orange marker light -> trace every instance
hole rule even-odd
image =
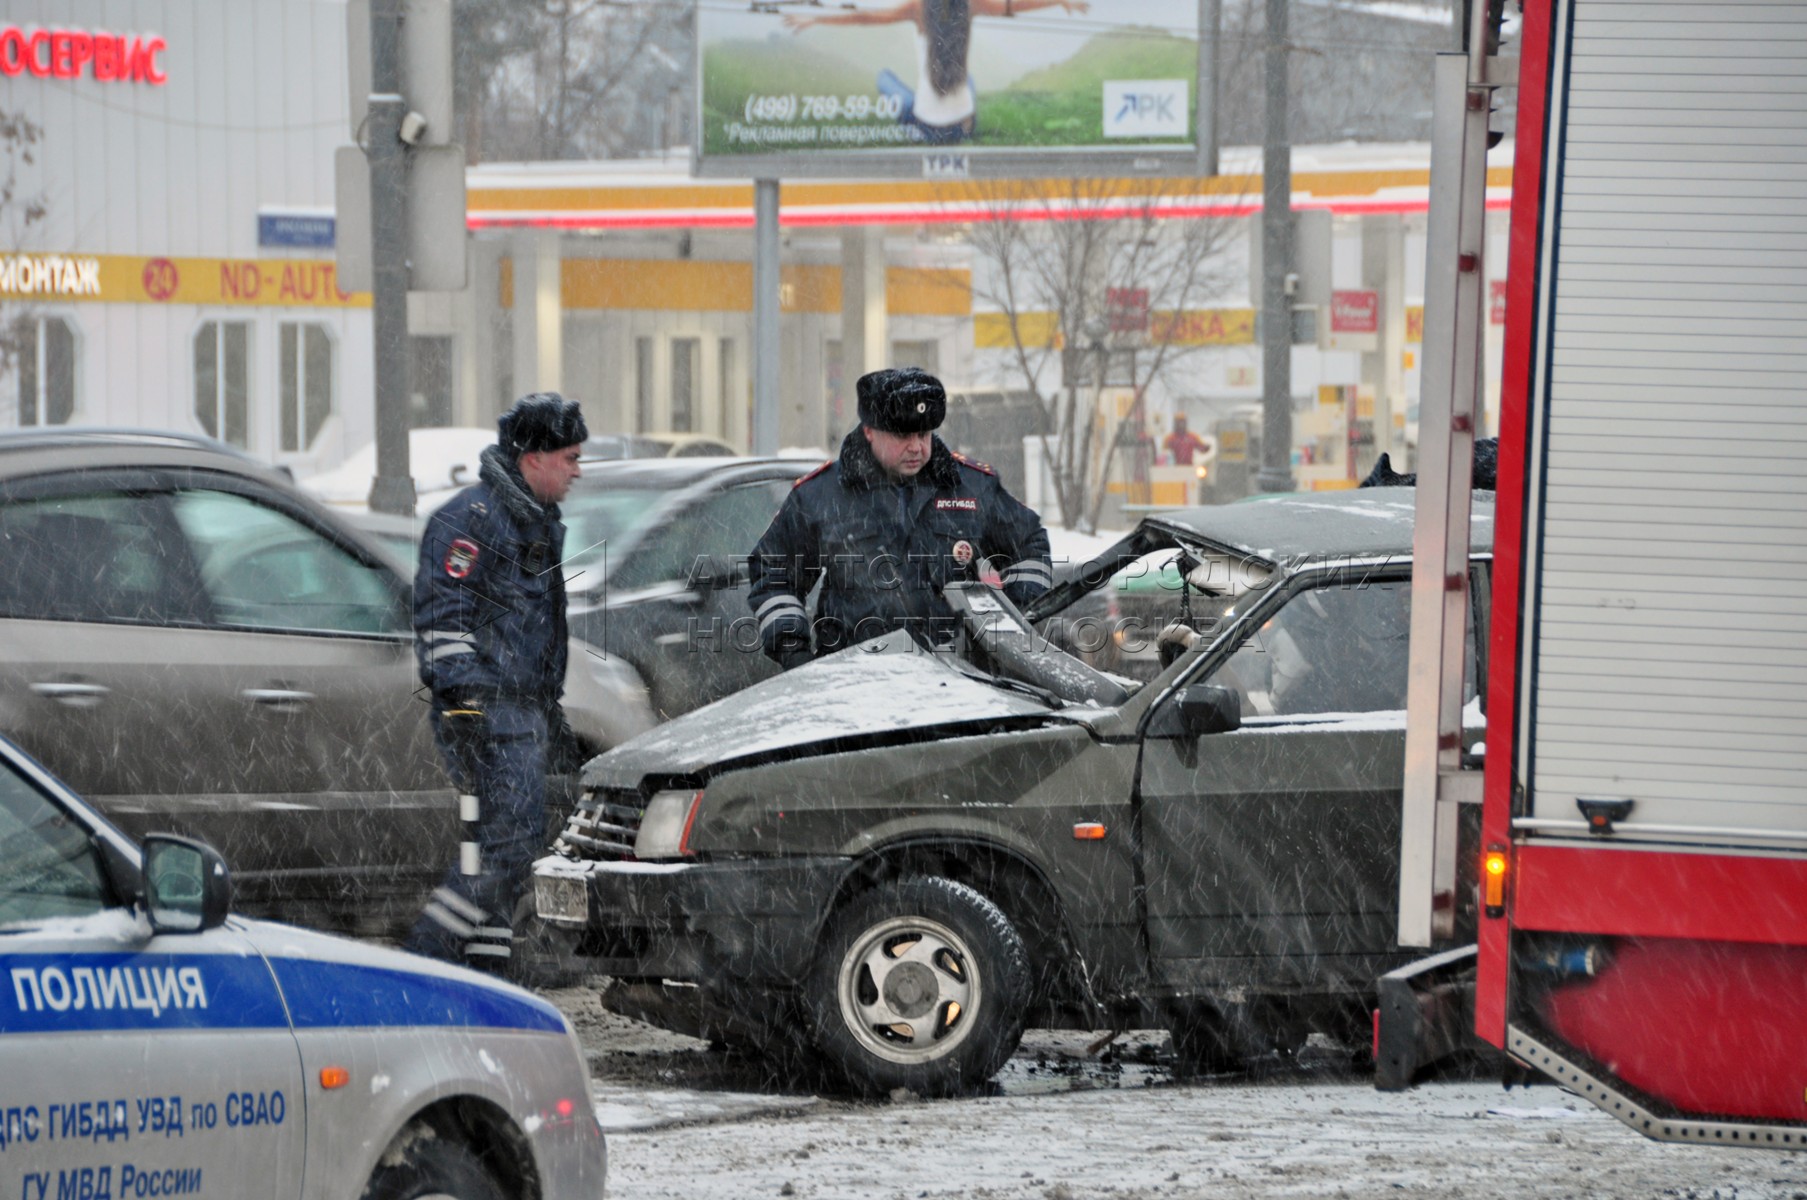
[[[1102,840],[1106,835],[1107,829],[1103,824],[1094,822],[1081,822],[1073,825],[1073,835],[1076,840]]]
[[[323,1089],[330,1090],[346,1086],[350,1081],[350,1074],[347,1068],[339,1066],[328,1066],[320,1069],[320,1082]]]
[[[1503,916],[1504,904],[1504,887],[1508,864],[1506,851],[1496,848],[1486,852],[1483,859],[1482,885],[1484,906],[1489,917]]]

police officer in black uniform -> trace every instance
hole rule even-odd
[[[858,379],[859,426],[844,438],[838,458],[798,482],[752,554],[750,600],[765,652],[787,668],[902,627],[928,647],[948,641],[957,633],[958,620],[940,591],[951,580],[977,579],[986,562],[998,570],[1006,596],[1020,605],[1052,587],[1049,539],[1036,513],[1009,495],[990,468],[952,452],[933,432],[946,416],[946,396],[940,381],[918,368],[880,370]],[[809,620],[803,601],[820,578],[822,585],[815,622]]]
[[[498,443],[481,454],[479,480],[433,514],[422,541],[414,595],[417,669],[431,696],[434,737],[459,793],[464,835],[459,857],[431,897],[405,946],[412,951],[497,972],[510,968],[514,908],[526,885],[532,859],[543,846],[547,769],[569,770],[577,748],[560,706],[567,660],[566,601],[561,562],[564,533],[558,506],[581,471],[577,463],[588,432],[577,404],[552,392],[525,396],[500,418]]]

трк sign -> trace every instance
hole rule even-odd
[[[164,38],[153,35],[121,35],[70,29],[34,29],[29,32],[15,25],[0,29],[0,76],[10,78],[25,74],[41,78],[70,79],[86,77],[103,82],[143,82],[160,86],[168,81],[158,59],[168,46]]]
[[[923,178],[934,179],[964,179],[970,176],[970,167],[968,156],[963,153],[940,153],[923,155]]]

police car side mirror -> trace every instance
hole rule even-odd
[[[231,892],[230,876],[221,854],[203,842],[170,834],[152,833],[142,840],[143,899],[153,930],[160,933],[193,933],[223,925],[230,910]]]
[[[1232,688],[1206,684],[1193,684],[1181,689],[1156,712],[1147,729],[1147,736],[1154,738],[1188,738],[1235,731],[1241,724],[1241,695]]]

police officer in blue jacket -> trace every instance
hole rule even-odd
[[[561,564],[564,534],[558,505],[581,472],[577,461],[588,432],[577,403],[550,392],[525,395],[500,417],[498,443],[481,454],[479,480],[434,513],[423,536],[414,593],[417,670],[431,697],[434,737],[459,793],[464,835],[460,855],[430,899],[405,946],[418,953],[501,972],[510,966],[514,910],[544,838],[547,769],[569,769],[576,747],[560,706],[567,658],[566,598]]]
[[[933,433],[946,416],[946,393],[937,378],[917,368],[879,370],[857,380],[860,426],[846,435],[837,458],[797,483],[752,554],[750,599],[764,651],[786,668],[898,629],[908,629],[926,647],[947,642],[957,633],[958,619],[940,593],[953,580],[978,579],[987,562],[997,570],[1007,597],[1021,605],[1053,586],[1048,536],[1036,513],[1009,495],[990,468],[953,452]],[[822,587],[813,624],[803,602],[819,579]]]

